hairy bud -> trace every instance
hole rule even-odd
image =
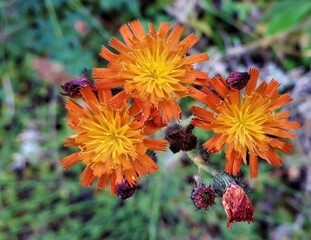
[[[226,81],[227,81],[227,85],[232,88],[240,90],[244,88],[249,80],[250,78],[250,76],[248,72],[239,72],[235,71],[230,73]]]
[[[90,86],[94,93],[95,91],[96,93],[96,89],[92,82],[89,81],[86,76],[87,74],[87,70],[85,70],[81,77],[75,79],[67,82],[64,85],[60,86],[62,87],[64,91],[65,92],[60,94],[73,98],[81,98],[81,96],[80,89],[81,89],[87,86]]]

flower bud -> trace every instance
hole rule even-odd
[[[86,76],[87,74],[87,70],[85,70],[81,77],[75,79],[67,82],[63,85],[60,87],[62,87],[64,91],[65,92],[60,94],[73,98],[81,98],[81,96],[80,89],[81,89],[87,86],[90,86],[93,92],[96,92],[96,89],[92,82],[89,81]]]
[[[208,186],[203,183],[199,183],[193,190],[191,194],[191,198],[195,206],[199,209],[206,209],[210,206],[211,206],[215,204],[214,199],[215,201],[215,193],[213,189],[209,186]]]
[[[230,73],[226,81],[227,81],[227,85],[232,88],[240,90],[244,88],[249,80],[250,78],[250,76],[248,72],[239,72],[235,71]]]
[[[130,186],[130,185],[126,179],[123,179],[123,183],[117,186],[117,188],[116,195],[120,197],[120,199],[124,200],[129,198],[135,193],[136,189],[136,185],[132,186]]]
[[[190,125],[184,128],[183,128],[178,124],[175,124],[168,126],[165,132],[165,139],[169,141],[171,152],[176,153],[180,151],[180,150],[185,151],[189,151],[195,149],[197,144],[197,138],[193,135],[192,130],[195,127],[192,125]]]
[[[241,187],[237,185],[233,184],[226,190],[222,198],[222,203],[227,216],[227,227],[231,227],[231,223],[236,222],[247,221],[248,223],[253,222],[254,222],[253,217],[254,209],[250,200]]]

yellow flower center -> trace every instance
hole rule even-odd
[[[226,136],[228,144],[234,144],[236,150],[239,151],[246,147],[251,151],[256,144],[261,145],[267,140],[264,131],[262,130],[265,122],[271,118],[266,105],[270,104],[266,98],[262,98],[259,94],[253,93],[252,95],[244,97],[242,100],[238,99],[239,100],[235,102],[231,100],[238,100],[236,99],[226,99],[219,107],[220,112],[219,115],[213,123],[215,127],[214,129],[216,133],[221,133]]]
[[[88,159],[92,154],[92,158],[91,160],[93,163],[110,161],[112,168],[116,168],[121,164],[122,160],[127,160],[130,158],[135,159],[137,156],[136,145],[142,143],[143,137],[140,130],[137,130],[130,128],[133,123],[127,113],[117,110],[112,110],[108,108],[101,108],[99,112],[95,114],[89,114],[87,118],[82,119],[79,126],[84,130],[79,137],[84,144],[82,151],[82,157],[84,156]]]
[[[126,54],[131,55],[132,61],[123,62],[126,71],[131,76],[131,79],[127,80],[125,84],[125,90],[128,92],[133,92],[140,98],[146,101],[153,103],[166,99],[176,98],[175,92],[185,90],[184,86],[180,85],[180,78],[183,77],[186,71],[182,63],[182,56],[178,55],[178,50],[174,51],[167,49],[163,40],[154,39],[149,36],[147,37],[150,43],[151,44],[142,48],[140,42],[134,50]]]

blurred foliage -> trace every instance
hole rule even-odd
[[[93,1],[71,0],[9,0],[0,2],[1,19],[0,38],[0,71],[1,81],[0,100],[1,104],[0,133],[1,156],[0,167],[0,239],[242,239],[308,239],[311,235],[311,196],[303,190],[309,162],[303,161],[297,165],[290,163],[279,169],[274,169],[266,164],[260,165],[260,178],[251,181],[251,191],[249,195],[255,206],[255,223],[249,225],[245,223],[234,224],[232,229],[227,229],[225,215],[219,199],[216,206],[207,211],[197,211],[190,200],[192,176],[197,173],[197,168],[188,160],[180,162],[181,154],[175,156],[170,152],[159,156],[160,171],[142,180],[133,198],[121,202],[117,197],[110,197],[108,192],[97,191],[92,187],[85,189],[79,185],[80,165],[66,172],[59,167],[59,160],[73,151],[63,148],[63,141],[70,133],[64,118],[66,114],[64,107],[65,98],[59,94],[62,83],[81,74],[85,68],[102,67],[107,63],[98,56],[101,45],[107,45],[110,38],[115,35],[120,37],[117,30],[124,23],[139,18],[145,27],[149,21],[158,26],[162,20],[185,25],[185,35],[193,31],[202,38],[193,51],[209,52],[211,59],[200,67],[211,73],[225,74],[235,69],[246,68],[251,65],[262,67],[274,62],[278,69],[310,71],[311,57],[311,3],[307,0],[286,0],[280,1],[256,0],[242,1],[220,0],[178,0],[174,1],[160,0],[147,1],[107,0]],[[224,166],[223,154],[215,154],[210,158],[209,166],[219,169]],[[190,116],[188,110],[190,105],[198,104],[187,98],[180,101],[186,116]],[[205,141],[211,134],[197,129],[195,133],[201,141]],[[207,175],[203,177],[206,181],[211,177]],[[289,162],[296,160],[289,157]],[[290,82],[298,80],[290,78]]]

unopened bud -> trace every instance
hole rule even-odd
[[[92,82],[89,81],[86,76],[87,75],[87,71],[85,71],[81,76],[81,77],[75,79],[67,82],[63,85],[60,87],[62,87],[64,91],[65,92],[60,94],[73,98],[81,98],[81,96],[80,89],[81,89],[87,86],[90,86],[94,93],[95,91],[96,93],[96,89]]]
[[[132,186],[130,185],[126,179],[123,179],[123,183],[117,186],[117,188],[116,195],[120,197],[120,199],[124,200],[129,198],[135,193],[136,189],[136,185]]]
[[[226,81],[227,81],[227,85],[232,88],[240,90],[244,88],[249,80],[250,78],[250,76],[248,72],[239,72],[235,71],[230,73]]]
[[[204,183],[200,183],[194,188],[191,194],[191,198],[193,202],[198,209],[209,209],[207,208],[215,204],[215,193],[213,189],[209,186],[205,185]]]

